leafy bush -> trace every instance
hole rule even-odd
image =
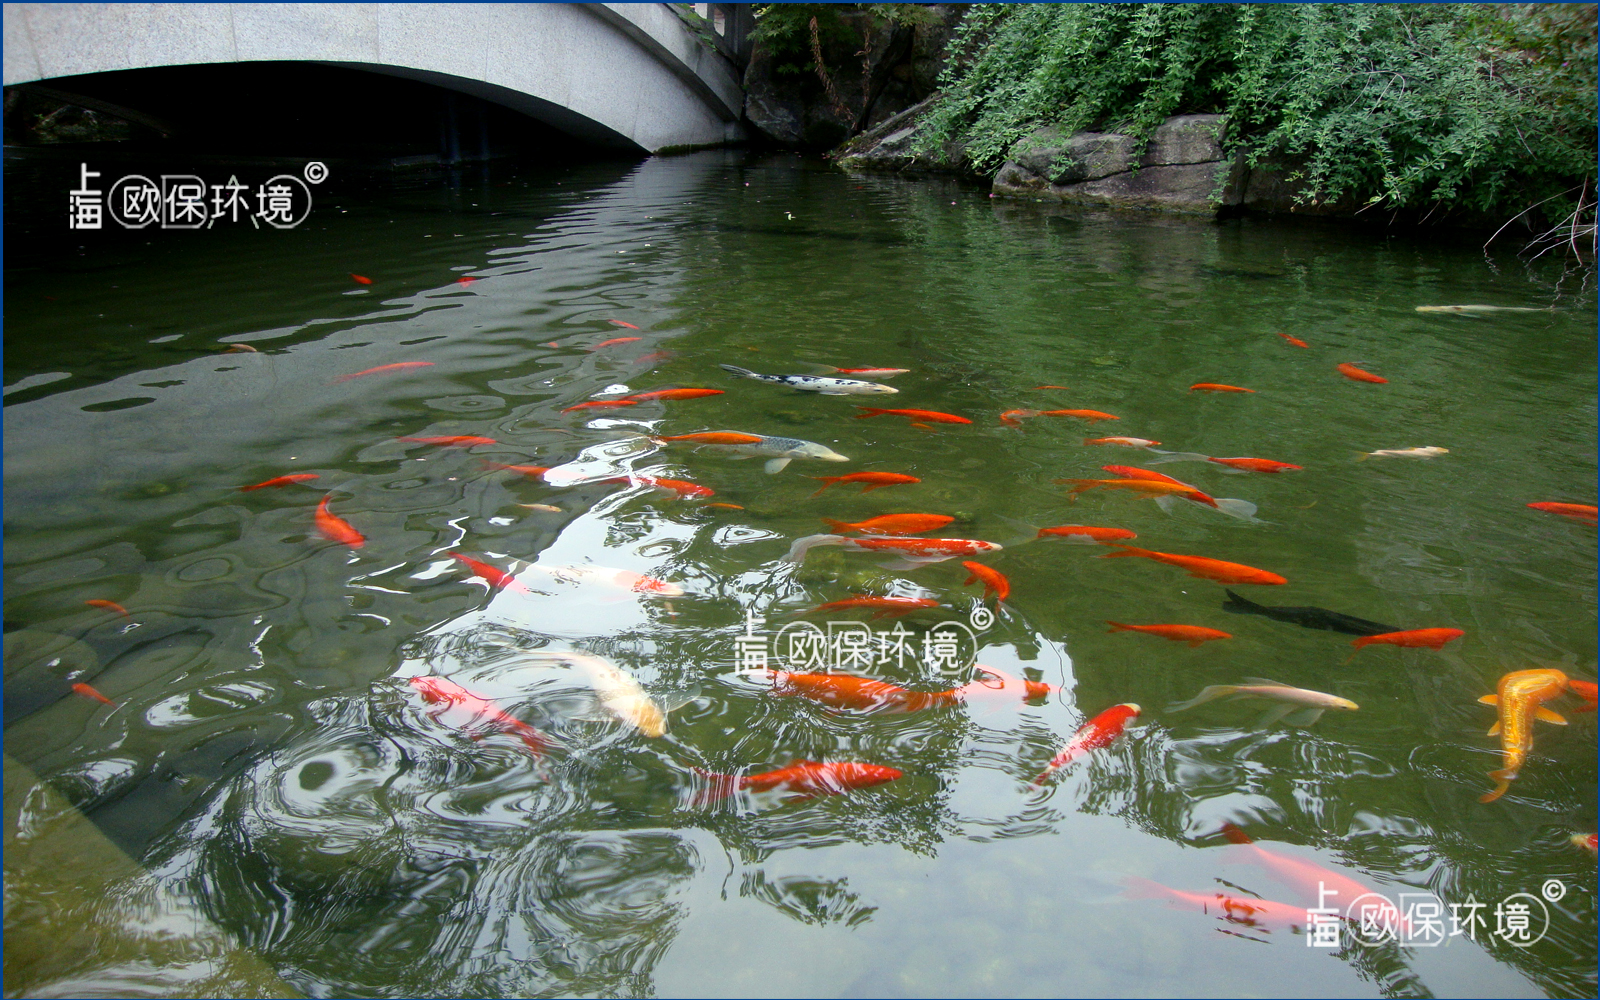
[[[1593,221],[1596,162],[1596,6],[1592,4],[1091,4],[975,4],[953,39],[940,99],[920,139],[925,151],[956,138],[980,168],[995,168],[1018,138],[1041,126],[1122,131],[1145,138],[1168,115],[1213,112],[1228,115],[1227,146],[1245,149],[1252,165],[1268,159],[1293,166],[1302,202],[1348,199],[1395,208],[1462,208],[1505,217],[1545,198],[1548,217]]]

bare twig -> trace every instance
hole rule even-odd
[[[827,71],[822,53],[819,27],[817,17],[813,16],[809,22],[810,42],[816,70],[834,111],[842,117],[849,113],[838,93],[831,76]]]

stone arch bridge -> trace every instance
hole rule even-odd
[[[502,105],[594,144],[648,151],[725,143],[741,138],[741,67],[750,23],[749,4],[697,5],[708,18],[687,17],[681,5],[661,3],[303,3],[80,3],[4,3],[4,85],[46,83],[55,78],[115,71],[201,64],[294,61],[361,69],[425,82]]]

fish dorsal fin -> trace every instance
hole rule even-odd
[[[1499,701],[1498,694],[1487,694],[1476,700],[1482,704],[1498,706]]]
[[[1501,723],[1498,721],[1491,726],[1486,735],[1492,736],[1497,735],[1501,732]]]
[[[1293,685],[1288,685],[1281,682],[1270,679],[1258,677],[1247,677],[1243,679],[1248,683],[1269,685],[1279,687],[1289,688]]]
[[[1541,706],[1536,709],[1535,715],[1539,720],[1558,725],[1566,725],[1567,721],[1564,717],[1550,709]]]

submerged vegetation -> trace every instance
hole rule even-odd
[[[975,4],[952,41],[940,99],[927,121],[921,148],[959,140],[977,167],[996,168],[1016,140],[1042,126],[1121,131],[1145,138],[1165,117],[1187,113],[1220,113],[1228,116],[1227,146],[1243,152],[1252,166],[1268,162],[1288,166],[1302,204],[1342,201],[1408,212],[1528,221],[1549,231],[1540,240],[1594,253],[1596,194],[1596,4],[1121,4]]]

